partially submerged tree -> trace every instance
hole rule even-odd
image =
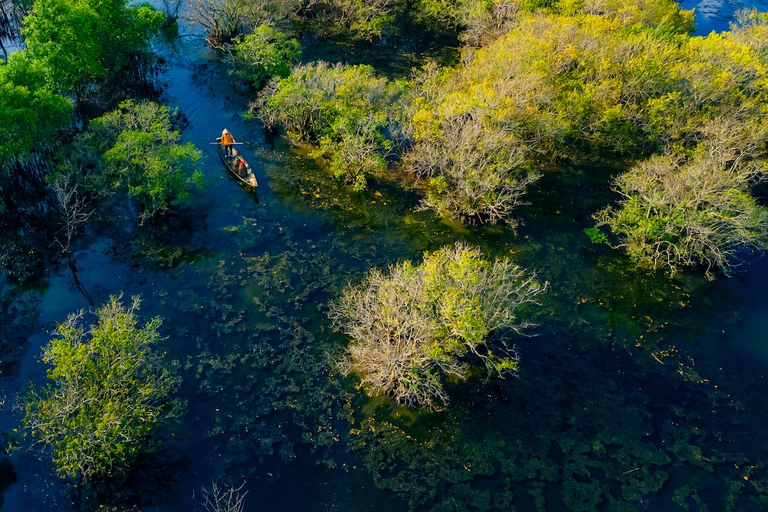
[[[292,66],[297,62],[301,52],[300,46],[297,40],[288,38],[286,34],[265,24],[259,26],[251,33],[236,40],[231,52],[231,74],[250,84],[254,89],[260,89],[271,77],[285,78],[290,75]]]
[[[164,15],[147,4],[132,5],[124,0],[108,0],[97,2],[82,0],[36,0],[29,15],[24,21],[23,32],[28,51],[32,58],[40,61],[47,71],[47,82],[59,91],[75,93],[79,99],[87,98],[99,85],[103,85],[110,79],[119,77],[123,71],[134,69],[149,56],[149,40],[158,33],[164,21]]]
[[[318,146],[317,154],[328,157],[332,171],[338,177],[355,186],[356,191],[365,189],[368,175],[384,167],[385,158],[391,154],[401,139],[398,117],[398,101],[404,94],[404,84],[377,76],[371,66],[330,65],[325,62],[296,66],[290,75],[264,90],[253,109],[269,128],[283,126],[289,139],[295,144],[310,143]]]
[[[11,56],[6,65],[0,65],[0,172],[15,160],[23,159],[34,149],[42,149],[54,142],[58,133],[72,123],[73,105],[70,100],[54,92],[46,83],[47,72],[40,62],[30,58],[27,52],[22,51]]]
[[[622,196],[617,207],[610,207],[596,214],[597,225],[609,227],[632,258],[641,263],[675,272],[687,266],[702,266],[710,279],[716,271],[728,274],[753,252],[768,250],[768,211],[753,195],[754,186],[764,181],[768,167],[768,125],[764,122],[768,108],[768,59],[765,50],[768,45],[768,23],[764,16],[744,12],[739,18],[743,22],[728,32],[688,39],[679,49],[681,57],[664,70],[675,90],[648,100],[647,127],[662,143],[664,154],[640,163],[616,179],[615,188]]]
[[[261,25],[282,21],[298,11],[304,5],[304,0],[254,0],[250,1],[234,0],[194,0],[190,5],[189,19],[203,27],[207,35],[206,40],[211,46],[220,50],[224,50],[240,36],[250,33],[257,27]]]
[[[621,238],[620,246],[624,247],[632,258],[654,268],[665,268],[673,273],[686,266],[703,266],[707,277],[712,278],[716,270],[728,274],[751,253],[768,249],[768,208],[761,206],[751,194],[751,187],[765,180],[766,160],[754,159],[755,153],[768,139],[768,128],[764,124],[748,127],[748,133],[741,133],[740,127],[723,125],[723,120],[717,120],[718,128],[689,158],[669,155],[652,157],[616,178],[615,187],[621,198],[617,208],[609,207],[595,214],[598,226],[607,226]]]
[[[51,342],[44,348],[42,361],[51,366],[47,373],[50,383],[44,388],[32,391],[27,399],[24,422],[35,440],[50,450],[58,472],[63,477],[76,478],[84,482],[100,481],[124,474],[139,455],[151,451],[157,443],[157,432],[180,414],[180,403],[171,398],[178,381],[168,368],[162,365],[159,356],[153,349],[162,338],[158,332],[160,321],[158,317],[141,326],[137,317],[139,302],[136,297],[128,307],[123,305],[120,296],[113,297],[96,311],[97,322],[87,327],[83,324],[84,312],[71,315],[67,321],[59,325]]]
[[[118,109],[92,121],[89,128],[96,152],[103,153],[104,163],[102,184],[115,191],[124,191],[135,200],[139,216],[142,222],[156,215],[167,212],[175,205],[188,203],[191,192],[202,186],[202,174],[198,167],[203,154],[191,143],[180,144],[181,133],[173,128],[169,107],[148,102],[125,101]]]
[[[221,486],[213,481],[210,490],[206,488],[201,488],[199,500],[193,493],[193,497],[197,502],[201,510],[205,512],[243,512],[245,507],[245,498],[249,491],[241,492],[246,483],[244,481],[239,487],[231,486]]]
[[[518,371],[518,359],[515,347],[507,344],[499,334],[503,328],[519,333],[531,325],[518,317],[519,307],[533,302],[547,287],[536,282],[534,277],[507,259],[486,260],[478,249],[458,244],[426,255],[418,267],[407,261],[390,267],[386,273],[373,269],[360,285],[348,287],[338,301],[332,305],[330,316],[336,327],[350,336],[348,370],[358,375],[370,392],[387,394],[402,404],[422,406],[435,409],[449,402],[442,383],[445,377],[467,379],[470,367],[467,357],[472,356],[482,361],[489,375],[505,376]]]

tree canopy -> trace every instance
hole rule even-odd
[[[118,108],[92,121],[85,135],[94,151],[103,155],[104,165],[102,178],[99,183],[114,191],[124,191],[135,200],[139,216],[142,221],[167,211],[174,205],[187,203],[193,190],[202,187],[202,174],[198,166],[203,154],[191,143],[180,143],[181,133],[173,127],[170,109],[166,106],[150,102],[125,101]]]
[[[299,58],[301,51],[298,41],[287,37],[286,34],[267,25],[263,24],[255,28],[253,32],[236,40],[232,50],[232,65],[231,74],[251,84],[255,89],[259,89],[272,77],[286,78],[291,72],[291,67]]]
[[[45,388],[31,391],[26,404],[25,424],[37,441],[46,445],[51,451],[57,470],[62,477],[80,478],[86,482],[99,481],[126,473],[138,455],[152,450],[158,430],[178,415],[180,404],[171,398],[177,382],[170,369],[161,365],[158,356],[152,349],[161,339],[159,332],[160,318],[155,318],[140,327],[137,315],[139,300],[135,297],[129,306],[124,306],[119,296],[114,296],[95,311],[96,323],[87,327],[83,324],[84,312],[73,314],[55,330],[55,336],[43,350],[43,361],[50,366],[47,375],[50,382]]]
[[[24,21],[23,33],[30,57],[39,61],[48,72],[48,83],[59,91],[86,94],[88,87],[111,76],[116,76],[132,64],[148,50],[150,38],[158,33],[163,23],[163,15],[147,4],[132,5],[124,0],[36,0],[28,16]]]
[[[479,250],[462,244],[456,244],[425,255],[420,266],[407,261],[390,267],[386,273],[373,269],[359,286],[349,286],[338,301],[332,305],[330,314],[336,326],[350,336],[348,369],[358,375],[370,392],[390,395],[400,403],[437,408],[449,401],[441,380],[446,376],[467,379],[470,367],[465,358],[470,354],[481,360],[489,373],[502,376],[519,370],[515,348],[505,344],[499,332],[504,329],[520,332],[530,325],[518,316],[518,308],[533,301],[546,287],[535,281],[535,277],[507,259],[487,260]]]
[[[46,70],[42,63],[29,57],[26,52],[18,52],[10,57],[6,65],[0,65],[0,168],[4,167],[15,157],[21,157],[37,147],[42,147],[54,141],[60,130],[70,125],[73,114],[73,104],[70,100],[58,94],[45,84]]]
[[[404,84],[379,77],[370,66],[329,65],[325,62],[296,66],[290,75],[264,91],[255,108],[267,127],[283,126],[288,137],[295,143],[312,143],[318,146],[317,155],[327,156],[333,173],[359,190],[365,189],[370,174],[385,167],[385,159],[397,143],[400,131],[398,101],[404,94]]]

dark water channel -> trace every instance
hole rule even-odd
[[[607,182],[618,169],[603,165],[565,168],[546,176],[530,195],[531,205],[521,209],[518,235],[505,228],[466,229],[415,210],[416,196],[383,180],[361,195],[335,183],[315,162],[277,142],[268,142],[256,124],[238,119],[244,105],[198,41],[185,41],[168,57],[166,99],[190,119],[183,138],[204,150],[207,187],[188,211],[149,230],[105,221],[94,228],[75,258],[80,282],[97,304],[116,292],[143,297],[142,314],[163,317],[166,359],[179,367],[187,410],[165,453],[141,463],[130,483],[133,498],[142,510],[194,510],[193,491],[212,482],[245,484],[248,511],[349,510],[768,510],[768,451],[766,373],[768,369],[768,259],[757,260],[737,277],[709,282],[690,274],[677,279],[632,268],[620,253],[591,245],[581,229],[590,225],[590,214],[614,198]],[[520,378],[485,384],[478,380],[451,387],[452,406],[446,413],[427,414],[393,406],[385,399],[369,399],[334,372],[333,359],[346,340],[329,329],[324,308],[347,281],[356,281],[367,271],[458,240],[480,245],[489,255],[511,255],[551,284],[542,306],[527,313],[538,325],[530,337],[516,339],[522,358]],[[22,289],[0,283],[4,338],[0,424],[5,436],[19,437],[20,415],[14,408],[15,394],[29,382],[42,383],[45,369],[37,359],[54,325],[88,303],[66,268]],[[0,464],[2,511],[70,510],[71,498],[53,473],[49,460],[23,446]],[[227,176],[209,143],[225,126],[247,144],[244,151],[260,181],[258,196],[246,192]],[[715,5],[712,28],[721,28],[732,12],[729,2]]]

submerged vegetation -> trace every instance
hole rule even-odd
[[[638,508],[757,510],[768,507],[762,366],[719,347],[733,341],[741,305],[724,277],[768,248],[768,212],[765,180],[768,152],[768,16],[744,10],[729,31],[694,36],[693,15],[671,0],[487,0],[196,0],[183,11],[175,0],[164,1],[164,12],[123,0],[0,0],[0,44],[25,42],[0,68],[0,318],[14,342],[2,341],[2,370],[32,363],[22,359],[37,317],[57,326],[41,353],[48,381],[17,397],[27,435],[9,435],[8,444],[43,447],[76,502],[75,507],[199,506],[207,510],[269,508],[270,494],[280,495],[275,509],[301,509],[309,498],[327,508],[414,510],[632,510]],[[233,129],[266,192],[247,196],[227,180],[205,179],[213,193],[200,195],[207,166],[197,144],[211,143],[222,124]],[[193,25],[221,61],[195,54],[191,65],[171,52],[191,50],[158,40],[176,34],[177,23]],[[192,81],[190,120],[160,100],[190,106],[177,82],[166,95],[157,76],[164,62]],[[164,474],[162,495],[190,491],[185,499],[166,501],[145,488],[156,472]],[[141,292],[153,314],[142,320],[138,300],[123,305],[118,289]],[[162,450],[178,433],[186,460],[177,468]],[[68,301],[73,290],[94,307],[90,321]],[[252,128],[220,109],[220,103],[245,109]],[[45,478],[46,470],[30,464],[22,478]],[[198,496],[201,473],[216,483]],[[311,498],[294,493],[298,474]],[[221,93],[228,79],[239,95]]]

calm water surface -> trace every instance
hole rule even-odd
[[[244,486],[248,511],[345,510],[764,510],[768,508],[766,370],[768,366],[768,298],[768,262],[761,258],[736,277],[709,282],[691,275],[676,279],[629,268],[622,254],[591,245],[581,230],[590,225],[590,214],[613,199],[608,180],[620,169],[593,166],[566,168],[546,176],[530,196],[531,205],[521,209],[518,235],[505,228],[467,229],[414,210],[418,198],[386,181],[374,183],[369,192],[359,195],[335,183],[316,163],[278,141],[267,141],[257,125],[238,119],[244,104],[199,42],[190,39],[168,54],[166,99],[191,121],[183,136],[205,151],[208,186],[189,211],[152,229],[132,231],[117,219],[96,224],[76,256],[79,281],[97,304],[116,292],[143,297],[143,314],[162,316],[166,359],[179,368],[187,411],[166,452],[141,463],[129,486],[141,510],[194,510],[193,493],[214,481]],[[326,306],[347,282],[356,282],[370,267],[381,267],[458,240],[480,245],[488,254],[512,256],[551,285],[541,307],[526,312],[539,326],[529,336],[515,340],[523,357],[520,378],[485,384],[477,379],[451,388],[452,404],[447,412],[431,414],[395,407],[385,399],[370,400],[334,371],[333,360],[346,341],[327,327]],[[29,382],[42,383],[45,373],[38,356],[55,324],[88,304],[69,272],[63,270],[21,290],[3,282],[0,288],[6,346],[0,384],[6,403],[0,415],[0,429],[13,439],[21,425],[13,396]],[[0,463],[3,511],[71,510],[68,488],[59,483],[48,460],[24,445]],[[243,190],[226,175],[210,143],[225,126],[246,144],[243,149],[259,179],[258,196]],[[696,6],[700,33],[723,28],[741,3],[700,1]]]

